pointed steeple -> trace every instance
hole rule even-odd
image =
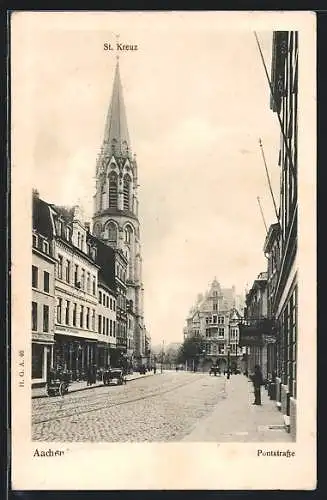
[[[128,156],[131,150],[130,140],[128,131],[125,107],[124,103],[122,86],[120,77],[119,62],[118,57],[117,59],[111,101],[106,121],[104,136],[103,146],[105,154],[110,154]]]

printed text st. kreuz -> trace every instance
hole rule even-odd
[[[116,46],[116,51],[134,51],[138,50],[138,45],[134,44],[130,44],[118,43],[117,41]],[[115,50],[111,43],[107,42],[105,42],[103,46],[104,50],[107,51]]]

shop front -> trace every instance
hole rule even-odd
[[[33,334],[32,340],[31,353],[31,369],[32,387],[45,384],[47,382],[48,374],[53,365],[53,349],[54,341],[52,335],[44,334]]]
[[[75,381],[82,380],[86,380],[87,376],[87,372],[90,367],[96,364],[97,346],[96,340],[83,338],[77,338],[73,336],[59,334],[55,333],[54,358],[53,367],[55,371],[65,371],[69,373],[71,380]]]

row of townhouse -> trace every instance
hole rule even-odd
[[[280,202],[277,222],[271,224],[267,233],[263,249],[267,260],[267,270],[254,283],[247,296],[246,323],[241,329],[241,344],[247,347],[248,365],[261,364],[265,377],[270,380],[270,397],[275,401],[294,440],[296,436],[297,361],[298,290],[297,267],[297,208],[298,204],[297,189],[297,161],[298,69],[298,32],[277,31],[273,33],[271,82],[272,92],[270,105],[273,112],[279,115],[281,127],[281,139],[279,147],[280,187]]]
[[[184,329],[184,340],[191,337],[198,337],[204,347],[199,361],[204,369],[213,364],[219,364],[223,370],[229,363],[231,370],[242,369],[243,350],[239,348],[239,323],[242,317],[242,297],[235,295],[235,288],[226,289],[222,289],[218,281],[214,279],[209,289],[205,295],[200,294],[195,305],[191,309],[186,321],[186,326]]]
[[[92,366],[102,370],[108,366],[132,366],[134,350],[134,317],[129,307],[126,292],[127,260],[122,251],[106,245],[91,234],[89,226],[83,223],[81,210],[77,206],[70,209],[48,204],[34,190],[33,197],[32,269],[32,384],[41,384],[46,382],[51,369],[69,371],[73,380],[85,379],[88,369]]]

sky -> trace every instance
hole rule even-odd
[[[276,221],[258,141],[261,137],[276,199],[279,206],[279,129],[277,117],[269,108],[269,88],[253,33],[248,23],[244,27],[215,23],[209,17],[192,15],[186,23],[183,15],[104,13],[101,18],[87,14],[79,24],[70,17],[48,13],[43,15],[42,22],[30,22],[18,41],[24,49],[24,60],[17,72],[24,81],[24,88],[15,102],[25,102],[26,114],[24,120],[30,139],[29,151],[32,183],[44,200],[61,205],[82,204],[87,220],[92,218],[96,156],[102,143],[106,116],[110,101],[117,53],[102,50],[104,42],[115,43],[115,33],[120,33],[120,42],[139,46],[138,50],[120,53],[120,70],[132,149],[137,158],[139,177],[139,208],[143,260],[144,318],[153,343],[182,341],[185,319],[198,294],[205,292],[215,276],[223,288],[235,286],[240,295],[266,267],[263,248],[266,232],[256,199],[259,195],[268,226]],[[270,73],[272,32],[259,30],[258,35]]]

